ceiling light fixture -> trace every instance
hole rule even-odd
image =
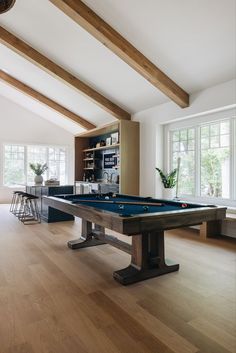
[[[9,10],[14,6],[16,0],[0,0],[0,14],[1,14],[8,11]]]

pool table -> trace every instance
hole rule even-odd
[[[44,197],[45,203],[52,207],[82,219],[82,233],[79,239],[69,241],[68,245],[71,249],[75,249],[106,244],[110,244],[130,254],[131,256],[131,262],[129,266],[125,268],[114,272],[113,277],[119,282],[124,285],[133,283],[175,271],[179,270],[179,265],[170,263],[165,259],[164,242],[164,234],[165,230],[200,224],[203,222],[209,222],[213,224],[223,219],[226,213],[226,207],[220,207],[212,205],[195,204],[186,202],[125,195],[124,194],[106,194],[58,195],[54,197]],[[132,246],[126,243],[121,241],[115,237],[105,233],[105,228],[109,229],[128,236],[132,236]]]

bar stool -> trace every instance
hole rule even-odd
[[[13,211],[16,201],[18,194],[22,191],[14,191],[12,197],[10,208],[10,212],[14,212]]]
[[[24,224],[30,224],[41,223],[41,219],[39,210],[37,202],[38,198],[39,197],[29,194],[25,193],[22,197],[22,200],[20,209],[18,217]]]
[[[13,194],[12,203],[12,204],[10,208],[11,211],[14,215],[18,216],[21,211],[21,206],[23,199],[24,194],[25,196],[25,192],[21,191],[17,191]]]

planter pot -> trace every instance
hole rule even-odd
[[[43,179],[42,175],[36,175],[34,179],[35,184],[41,185],[43,183]]]
[[[176,190],[173,188],[164,188],[163,191],[163,198],[166,199],[171,199],[171,201],[174,197],[175,195],[174,191]]]

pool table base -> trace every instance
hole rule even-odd
[[[164,231],[155,231],[153,232],[145,232],[141,234],[132,236],[131,264],[127,267],[121,270],[115,271],[113,274],[114,279],[121,283],[121,284],[126,285],[141,281],[179,270],[179,265],[177,264],[170,265],[166,264],[164,246]]]
[[[81,236],[79,239],[75,239],[67,242],[68,247],[74,250],[77,249],[95,246],[107,244],[107,242],[103,240],[105,239],[100,239],[96,236],[94,232],[99,232],[104,233],[104,228],[98,225],[95,225],[95,229],[92,228],[92,223],[82,219],[82,231]]]
[[[126,243],[121,241],[115,237],[107,235],[104,228],[95,224],[94,228],[92,227],[92,223],[82,219],[82,234],[81,238],[74,240],[68,242],[68,246],[72,249],[76,249],[100,245],[105,244],[109,244],[120,249],[130,254],[131,256],[131,264],[125,268],[114,272],[113,275],[114,279],[124,285],[126,285],[141,281],[179,270],[179,264],[174,264],[168,265],[165,260],[164,241],[164,231],[160,231],[146,232],[132,236],[132,245]]]
[[[132,264],[127,267],[121,270],[115,271],[113,274],[113,278],[120,283],[124,285],[126,285],[141,281],[155,277],[179,270],[179,264],[171,265],[165,265],[162,267],[142,269],[138,269],[133,265]]]

